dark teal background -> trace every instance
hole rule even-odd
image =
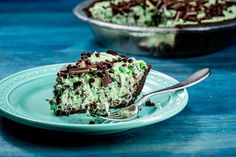
[[[203,68],[208,67],[212,69],[212,74],[210,78],[198,85],[188,89],[190,98],[187,107],[178,115],[170,119],[160,123],[145,127],[136,129],[118,134],[103,136],[88,136],[71,133],[65,133],[36,129],[15,123],[0,116],[0,156],[74,156],[132,156],[167,156],[171,155],[184,156],[236,156],[236,49],[236,40],[229,47],[212,54],[192,58],[178,59],[158,59],[147,57],[133,56],[138,59],[142,59],[152,64],[153,69],[163,72],[179,80],[183,79],[188,75],[197,70]],[[81,22],[72,14],[71,9],[81,0],[53,0],[49,1],[45,0],[38,1],[28,0],[5,0],[0,2],[0,79],[14,73],[22,70],[39,66],[57,63],[76,61],[82,51],[86,51],[103,50],[104,48],[97,44],[88,25]]]

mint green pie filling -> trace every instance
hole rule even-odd
[[[98,19],[105,22],[109,22],[124,25],[129,25],[148,26],[169,27],[174,27],[180,25],[195,25],[199,23],[196,21],[188,21],[181,18],[176,20],[174,18],[176,14],[176,10],[172,9],[160,8],[162,9],[156,10],[155,8],[149,0],[146,1],[146,8],[144,8],[140,5],[138,5],[131,7],[131,11],[129,12],[122,12],[122,14],[118,13],[113,15],[112,9],[111,7],[111,3],[115,4],[126,1],[129,2],[129,0],[103,0],[105,1],[98,2],[94,4],[95,5],[88,10],[91,12],[93,18]],[[205,13],[201,11],[197,12],[197,16],[198,20],[202,23],[211,23],[234,19],[236,18],[236,5],[232,5],[223,11],[223,16],[218,16],[207,19],[204,19],[205,15]],[[154,24],[153,21],[154,10],[159,12],[160,16],[161,16],[159,22]],[[212,5],[216,4],[216,0],[208,0],[208,2],[204,5]],[[219,3],[226,3],[222,0],[218,0]],[[140,17],[137,19],[133,18],[136,16]]]
[[[126,62],[126,66],[122,66],[124,62],[115,62],[112,68],[114,72],[109,74],[111,78],[112,82],[106,87],[102,86],[103,82],[101,77],[97,76],[97,72],[89,72],[82,75],[84,76],[79,77],[76,75],[72,75],[68,78],[62,79],[61,83],[55,85],[56,90],[61,94],[61,100],[60,104],[56,105],[55,103],[51,102],[51,108],[55,113],[59,109],[64,111],[71,107],[77,110],[81,110],[86,109],[87,113],[90,114],[90,103],[96,103],[99,109],[94,110],[95,114],[100,115],[109,115],[109,107],[115,107],[119,104],[128,102],[132,99],[132,95],[137,89],[137,84],[142,78],[147,68],[147,64],[143,61],[132,58],[133,62],[132,63]],[[113,55],[106,53],[100,53],[100,57],[96,57],[95,53],[88,57],[91,63],[94,64],[97,62],[99,62],[107,60],[112,61],[112,59],[118,59],[119,55]],[[81,85],[75,89],[73,85],[77,82],[81,82]],[[89,84],[89,80],[92,78],[95,80],[94,83]],[[62,90],[64,86],[69,87],[64,90]]]

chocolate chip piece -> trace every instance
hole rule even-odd
[[[126,67],[128,65],[126,64],[122,64],[123,67]]]
[[[56,81],[59,83],[63,82],[62,81],[61,77],[57,77]]]
[[[86,65],[91,65],[91,64],[90,60],[86,59],[88,60],[85,60]]]
[[[127,62],[127,58],[123,58],[123,62],[127,63],[125,62]]]
[[[85,93],[81,93],[80,97],[85,97],[87,95]]]
[[[127,102],[126,101],[122,101],[119,106],[122,107],[123,107],[127,106]]]
[[[112,61],[114,63],[118,62],[117,61],[117,60],[113,58]]]
[[[72,66],[70,63],[67,67],[67,71],[68,70],[73,67]]]
[[[128,61],[130,63],[134,62],[133,61],[133,59],[129,58]]]
[[[86,60],[88,58],[86,57],[88,56],[85,55],[81,56],[82,61],[83,60]]]
[[[96,52],[98,53],[95,53],[96,58],[97,57],[100,57],[100,53]]]
[[[58,95],[59,91],[58,93],[58,90],[54,89],[53,91],[54,95]]]
[[[88,52],[87,55],[87,57],[91,57],[92,53],[90,52]]]
[[[97,124],[93,121],[90,121],[89,124]]]
[[[145,103],[146,106],[155,106],[155,103],[151,102],[150,98],[149,101],[148,99]]]
[[[113,55],[117,55],[117,52],[113,50],[107,50],[106,53]]]
[[[103,74],[101,72],[97,72],[97,76],[99,77],[103,77]]]
[[[90,109],[97,109],[98,105],[96,103],[92,103],[91,105],[90,103]]]
[[[65,89],[71,87],[68,85],[64,85],[64,87]]]
[[[108,63],[106,64],[108,69],[112,68],[112,64],[110,63]]]
[[[95,79],[93,78],[92,77],[89,81],[90,84],[95,82]]]
[[[81,53],[81,57],[84,56],[86,56],[86,54],[87,53],[83,52]]]
[[[74,82],[73,84],[73,88],[76,89],[83,84],[82,83],[81,81],[77,81],[79,82]]]
[[[123,59],[124,58],[120,57],[118,59],[119,62],[123,61]]]
[[[114,71],[115,70],[111,69],[107,72],[112,73],[114,73]]]

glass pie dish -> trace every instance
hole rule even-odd
[[[135,26],[121,25],[113,23],[104,22],[87,16],[84,10],[97,0],[86,0],[77,5],[73,10],[73,13],[80,19],[89,23],[98,42],[107,48],[116,50],[120,52],[131,54],[149,56],[153,56],[165,58],[178,57],[184,57],[193,56],[210,53],[221,49],[229,45],[233,40],[235,36],[236,26],[236,20],[229,20],[222,22],[214,23],[203,25],[198,25],[178,27],[149,27]]]

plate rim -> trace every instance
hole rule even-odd
[[[52,122],[48,122],[43,120],[31,118],[12,113],[11,111],[6,110],[2,108],[2,105],[0,105],[0,115],[2,115],[7,118],[19,123],[38,128],[41,128],[51,130],[71,131],[78,132],[84,132],[83,130],[87,130],[88,128],[93,130],[96,129],[103,129],[108,126],[115,128],[116,129],[104,129],[108,131],[118,129],[121,129],[118,127],[126,126],[128,126],[128,128],[123,127],[122,129],[126,130],[136,128],[149,125],[152,124],[158,123],[169,118],[174,116],[183,110],[187,104],[189,99],[189,97],[188,93],[186,89],[183,89],[184,96],[184,100],[180,103],[182,104],[175,107],[175,110],[170,110],[166,112],[167,116],[163,117],[156,116],[152,117],[146,121],[145,119],[136,121],[130,120],[132,121],[119,122],[119,123],[97,124],[92,125],[90,124],[72,124],[66,123]],[[60,67],[66,64],[72,64],[70,61],[69,63],[65,63],[53,64],[41,66],[36,67],[24,70],[21,71],[8,76],[0,80],[0,86],[4,85],[4,81],[8,81],[7,80],[31,71],[47,68]],[[162,76],[162,77],[167,78],[172,81],[179,82],[174,78],[168,75],[158,71],[151,69],[150,73],[155,73]],[[136,126],[129,127],[127,124],[131,124]],[[144,123],[145,120],[145,124],[141,124],[139,125],[134,123]],[[0,98],[0,103],[3,103],[2,98]],[[2,93],[6,93],[10,91],[8,90],[4,92]],[[87,131],[85,132],[90,132],[91,131]],[[6,105],[9,106],[9,104]],[[7,98],[6,96],[5,99]]]

